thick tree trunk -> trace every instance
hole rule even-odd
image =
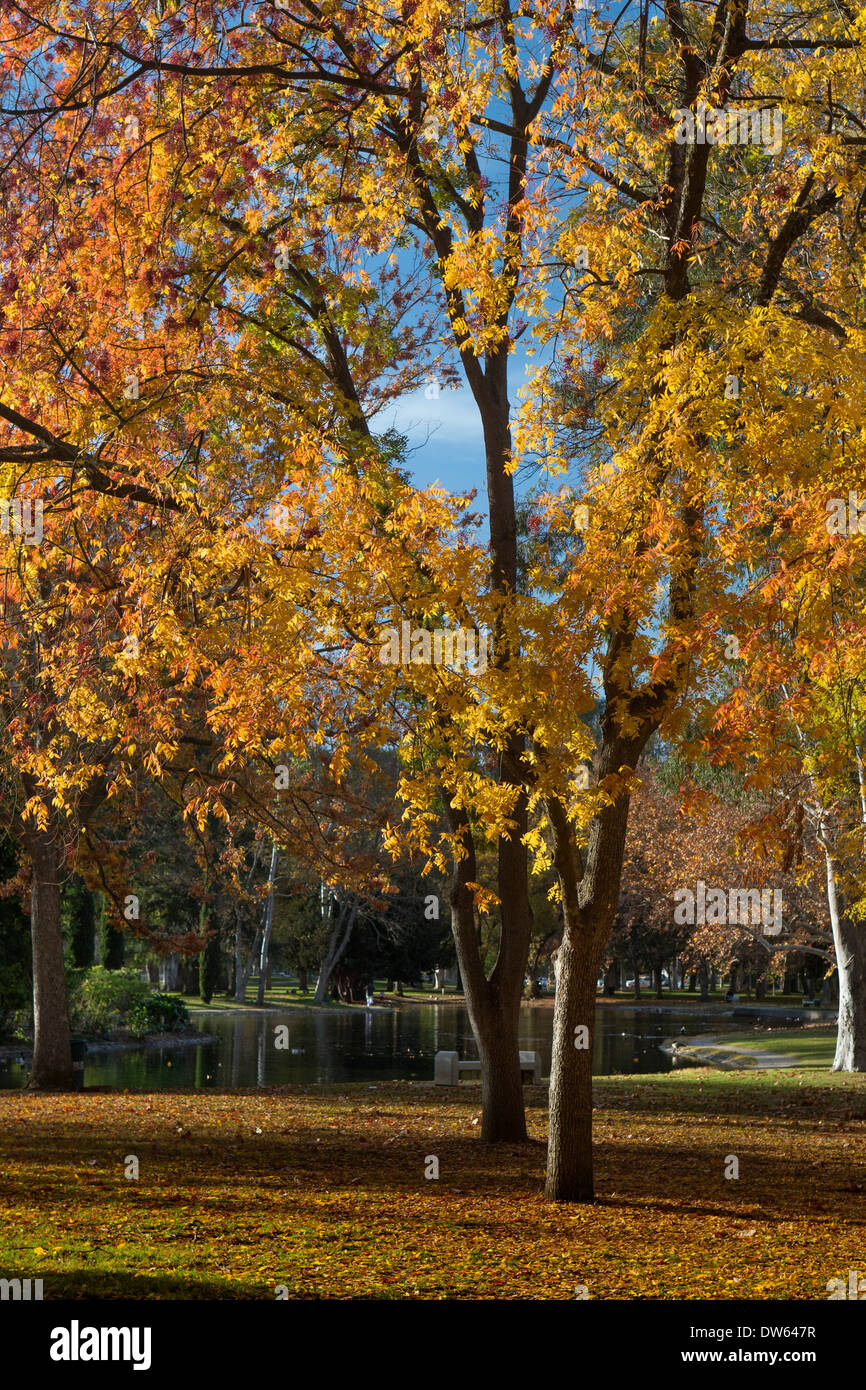
[[[500,898],[502,906],[502,925],[499,956],[489,979],[485,977],[477,942],[473,894],[467,885],[476,879],[475,846],[464,814],[446,804],[452,829],[461,835],[467,854],[454,863],[451,897],[452,925],[466,1001],[481,1064],[482,1100],[481,1141],[519,1143],[527,1139],[520,1069],[518,1031],[520,1003],[530,943],[530,917],[523,912],[517,867],[517,887],[513,898],[507,891],[508,871],[516,868],[515,858],[500,863]]]
[[[859,1072],[866,1071],[866,924],[852,922],[844,912],[838,896],[836,870],[832,855],[825,843],[827,879],[827,895],[835,950],[839,988],[837,1041],[832,1071]]]
[[[60,870],[64,856],[57,840],[50,832],[35,832],[26,839],[33,866],[31,902],[31,927],[33,971],[34,1049],[29,1088],[37,1090],[71,1090],[73,1076],[61,917]]]
[[[499,957],[489,979],[485,978],[475,940],[474,917],[471,895],[461,887],[463,928],[461,933],[452,892],[452,912],[460,975],[481,1063],[482,1107],[481,1141],[489,1143],[520,1143],[526,1141],[527,1135],[519,1057],[519,1010],[530,939],[529,921],[523,922],[520,913],[509,912],[506,897],[502,898],[502,932]],[[456,867],[456,877],[462,877],[465,861]]]
[[[519,1063],[518,1012],[494,1000],[480,1025],[475,1031],[481,1063],[482,1097],[482,1126],[481,1139],[485,1142],[523,1142],[527,1138],[521,1076]]]
[[[501,929],[498,956],[489,977],[485,975],[475,928],[474,899],[466,884],[474,880],[475,852],[471,829],[463,811],[455,812],[448,792],[443,790],[443,802],[452,830],[459,831],[468,857],[455,862],[452,890],[452,921],[463,988],[481,1062],[482,1090],[482,1141],[518,1143],[527,1139],[519,1063],[518,1032],[519,1012],[530,947],[532,918],[528,885],[528,854],[523,840],[528,828],[527,801],[520,769],[525,746],[523,733],[513,732],[502,751],[502,785],[515,790],[512,831],[498,839],[497,889],[501,907]],[[489,512],[492,593],[505,599],[518,589],[517,530],[513,475],[508,471],[512,455],[508,385],[509,352],[505,342],[485,355],[484,367],[467,345],[461,351],[467,378],[479,409],[484,436]],[[519,648],[500,620],[494,623],[492,665],[506,672],[519,657]],[[525,166],[525,144],[518,145],[511,165],[510,195],[516,203],[522,196],[521,171]],[[511,230],[517,235],[516,218]]]
[[[544,1195],[556,1202],[584,1202],[593,1200],[592,1107],[592,1051],[598,970],[618,904],[630,798],[624,791],[592,821],[583,870],[563,803],[555,798],[547,803],[554,837],[554,861],[562,893],[564,922],[563,943],[560,949],[551,1077],[547,1177]],[[599,780],[613,768],[633,767],[641,748],[613,738],[603,746],[599,766]],[[587,1028],[589,1047],[575,1046],[586,1039],[574,1029]]]
[[[598,961],[590,952],[576,947],[566,935],[558,956],[558,981],[554,1011],[552,1064],[550,1090],[550,1125],[546,1185],[546,1197],[557,1202],[590,1202],[594,1195],[592,1141],[592,1064]],[[575,1046],[584,1039],[574,1031],[582,1026],[588,1029],[588,1047]]]
[[[840,980],[840,1010],[833,1063],[833,1072],[866,1072],[866,924],[842,919],[838,933],[838,943],[835,952]]]

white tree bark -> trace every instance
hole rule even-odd
[[[269,872],[268,885],[268,895],[265,913],[264,928],[262,934],[261,949],[259,963],[259,975],[257,995],[257,1002],[259,1006],[264,1005],[264,998],[269,956],[269,950],[273,921],[274,899],[274,893],[278,855],[276,843],[273,841]]]
[[[825,853],[828,905],[835,949],[839,987],[839,1001],[836,1049],[832,1071],[858,1072],[866,1070],[866,924],[850,921],[840,907],[837,873],[830,839],[823,825],[818,835]]]
[[[866,1070],[866,923],[851,920],[846,911],[839,888],[836,846],[838,827],[827,808],[814,775],[809,773],[809,780],[816,803],[816,836],[825,854],[827,897],[836,960],[839,991],[837,1041],[833,1070],[853,1072]],[[858,781],[858,817],[864,845],[866,849],[866,773],[861,747],[855,742],[853,752]],[[808,744],[802,730],[795,725],[801,746],[805,750]]]

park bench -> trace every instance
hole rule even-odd
[[[480,1073],[481,1063],[476,1060],[460,1060],[459,1055],[456,1051],[440,1051],[435,1054],[434,1063],[434,1084],[451,1085],[458,1084],[460,1071],[474,1071]],[[541,1056],[537,1051],[519,1051],[521,1075],[530,1074],[533,1084],[541,1084]]]

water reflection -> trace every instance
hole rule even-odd
[[[455,1050],[466,1060],[478,1057],[466,1008],[458,1005],[434,1004],[358,1010],[254,1014],[196,1014],[193,1019],[200,1032],[214,1034],[215,1041],[198,1046],[172,1046],[102,1054],[89,1053],[85,1065],[85,1084],[140,1089],[266,1085],[396,1079],[433,1079],[433,1058],[438,1049]],[[675,1063],[660,1048],[661,1041],[672,1035],[717,1033],[743,1026],[711,1014],[672,1013],[617,1007],[600,1007],[597,1012],[593,1061],[595,1074],[667,1072]],[[543,1076],[550,1071],[553,1010],[543,1005],[530,1005],[520,1010],[520,1048],[541,1052]],[[19,1062],[0,1063],[0,1088],[19,1087],[26,1083],[26,1069]],[[283,1024],[288,1030],[288,1047],[277,1049],[277,1029]]]

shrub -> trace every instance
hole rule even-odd
[[[187,1008],[180,996],[171,994],[151,994],[149,984],[133,969],[108,970],[100,965],[86,969],[70,969],[67,974],[69,990],[70,1020],[73,1031],[99,1035],[104,1035],[124,1026],[137,1036],[152,1032],[170,1031],[186,1026],[189,1020]]]
[[[133,969],[109,970],[102,966],[94,966],[88,969],[70,971],[70,1019],[73,1030],[99,1034],[105,1034],[125,1024],[131,1012],[148,997],[148,986]]]
[[[188,1010],[181,996],[174,994],[151,994],[135,1005],[128,1015],[127,1021],[130,1028],[137,1036],[152,1032],[164,1032],[173,1031],[188,1025],[189,1019]]]

